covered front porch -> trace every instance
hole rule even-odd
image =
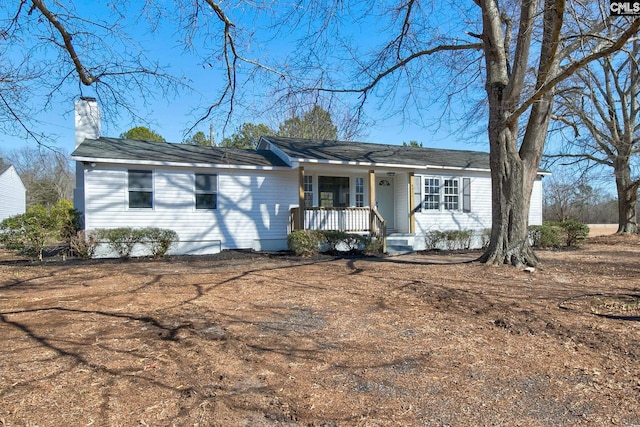
[[[329,170],[318,167],[305,168],[300,165],[299,172],[298,190],[299,206],[290,209],[290,230],[314,230],[341,231],[349,233],[368,234],[383,241],[384,250],[386,253],[386,242],[389,235],[399,233],[405,235],[415,233],[414,206],[414,185],[413,172],[401,171],[344,169],[336,174],[336,169]]]

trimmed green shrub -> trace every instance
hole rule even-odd
[[[442,231],[434,230],[425,234],[425,245],[428,250],[435,250],[443,248],[447,250],[468,250],[471,246],[471,241],[474,233],[473,230],[446,230]]]
[[[297,230],[290,233],[287,238],[288,249],[298,256],[308,256],[317,255],[320,251],[321,245],[327,242],[324,236],[321,232],[313,230]]]
[[[179,240],[178,235],[174,230],[157,228],[155,227],[151,227],[142,229],[144,243],[149,247],[151,254],[154,258],[159,258],[164,257],[175,243]]]
[[[587,237],[589,233],[589,227],[585,224],[572,220],[568,220],[558,224],[564,231],[566,235],[566,246],[575,246],[579,244],[584,241]]]
[[[548,247],[575,246],[587,238],[589,231],[589,227],[577,221],[569,220],[561,222],[545,222],[541,225],[529,226],[529,236],[531,245],[535,247]]]
[[[100,229],[96,230],[100,239],[105,241],[110,249],[117,253],[120,258],[125,259],[130,258],[136,244],[138,244],[142,242],[144,235],[142,230],[129,227],[119,227],[121,228],[107,229]]]
[[[318,254],[321,252],[333,254],[337,254],[346,252],[353,253],[380,253],[382,249],[382,241],[368,236],[357,234],[353,234],[341,231],[305,230],[298,230],[290,233],[287,240],[288,247],[292,252],[298,256],[309,256]]]
[[[560,247],[562,244],[561,236],[562,230],[555,222],[545,222],[541,225],[537,225],[529,226],[529,237],[531,246],[544,248],[555,247]]]

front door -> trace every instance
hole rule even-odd
[[[395,227],[394,214],[394,182],[393,177],[387,177],[378,177],[376,180],[376,188],[375,192],[376,198],[376,206],[378,211],[385,221],[386,221],[387,229],[391,230]]]

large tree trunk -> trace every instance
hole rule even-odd
[[[518,123],[507,121],[511,114],[509,102],[504,102],[501,85],[487,87],[490,103],[490,112],[488,132],[490,143],[490,160],[492,184],[492,225],[490,245],[479,260],[494,265],[508,264],[519,266],[525,265],[534,266],[539,262],[529,243],[528,232],[528,218],[531,194],[539,162],[539,155],[526,150],[518,150]],[[548,119],[545,115],[550,108],[541,109],[539,105],[532,108],[531,118],[538,117],[536,127],[528,126],[523,140],[530,142],[534,139],[544,138],[544,126]]]
[[[528,216],[532,181],[525,176],[525,166],[517,151],[512,148],[517,145],[516,137],[507,128],[501,131],[495,130],[490,133],[498,133],[495,141],[491,138],[492,211],[492,224],[490,245],[479,261],[491,264],[509,264],[517,266],[525,265],[534,266],[539,262],[529,244],[528,235]]]
[[[618,200],[618,234],[631,233],[636,233],[638,229],[636,217],[636,208],[638,187],[637,184],[632,182],[630,174],[630,167],[628,158],[622,157],[617,157],[614,163],[615,177]]]
[[[505,24],[508,38],[510,29],[499,10],[496,0],[479,0],[483,14],[483,36],[487,81],[485,88],[488,96],[489,112],[488,130],[490,146],[490,162],[492,182],[492,228],[490,245],[479,261],[496,265],[503,264],[536,266],[539,262],[528,242],[528,221],[531,193],[538,171],[550,119],[555,86],[547,84],[557,70],[558,63],[557,54],[558,42],[564,8],[564,0],[545,0],[544,11],[543,37],[540,51],[536,90],[546,86],[545,90],[538,93],[524,106],[521,97],[527,68],[534,23],[538,11],[534,0],[523,0],[516,46],[511,66],[502,28]],[[530,108],[530,113],[526,120],[526,130],[519,145],[518,125],[526,108]]]
[[[490,246],[479,260],[495,265],[502,264],[537,266],[539,260],[530,246],[528,232],[530,203],[533,185],[538,174],[538,170],[551,113],[554,92],[551,90],[532,107],[527,126],[520,149],[518,149],[518,137],[516,124],[509,126],[507,122],[500,119],[504,108],[490,108],[489,132],[492,187],[492,230]]]

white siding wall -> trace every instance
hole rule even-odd
[[[529,215],[529,225],[541,225],[543,220],[542,216],[543,204],[543,195],[542,178],[538,177],[534,183],[532,190],[531,201]]]
[[[471,213],[465,213],[461,211],[424,211],[415,213],[416,225],[416,235],[421,236],[430,231],[435,230],[442,231],[456,229],[466,229],[477,230],[475,244],[478,245],[481,231],[490,228],[492,220],[491,215],[492,210],[491,201],[491,180],[489,174],[476,174],[472,175],[462,174],[459,178],[470,178],[471,182]],[[529,217],[529,225],[542,225],[542,179],[538,178],[534,183],[531,198]],[[423,176],[447,178],[458,175],[444,174],[429,174]],[[423,249],[420,245],[421,238],[417,237],[414,249]],[[462,179],[460,183],[462,189]]]
[[[26,190],[14,167],[10,166],[5,172],[0,175],[0,221],[1,221],[12,216],[25,213],[26,207]]]
[[[439,177],[443,179],[460,176],[460,190],[462,190],[462,178],[470,178],[471,192],[471,212],[462,212],[462,195],[460,199],[460,211],[441,210],[437,211],[427,211],[415,212],[416,239],[414,245],[414,250],[424,249],[424,235],[430,231],[436,230],[440,231],[457,229],[464,230],[477,230],[474,246],[479,246],[481,231],[491,227],[491,180],[489,174],[435,174],[418,175],[425,177]],[[420,182],[424,187],[424,180]]]
[[[128,209],[127,169],[119,167],[99,167],[85,172],[85,229],[125,227],[144,227],[149,226],[172,229],[178,233],[181,244],[172,252],[189,254],[214,253],[222,249],[249,248],[267,250],[285,249],[290,207],[297,205],[297,171],[249,171],[166,169],[153,169],[154,209]],[[194,186],[195,173],[218,174],[217,210],[195,210]]]
[[[462,175],[461,178],[470,178],[471,190],[471,213],[462,212],[462,209],[458,211],[448,211],[444,210],[434,211],[423,210],[415,213],[416,225],[416,233],[423,233],[434,230],[467,229],[482,229],[491,227],[491,181],[489,176],[473,175]],[[430,174],[423,177],[441,177],[441,179],[452,178],[452,174],[437,175],[439,174]],[[460,199],[460,208],[462,208],[462,197]],[[460,179],[460,188],[462,188],[462,179]]]

